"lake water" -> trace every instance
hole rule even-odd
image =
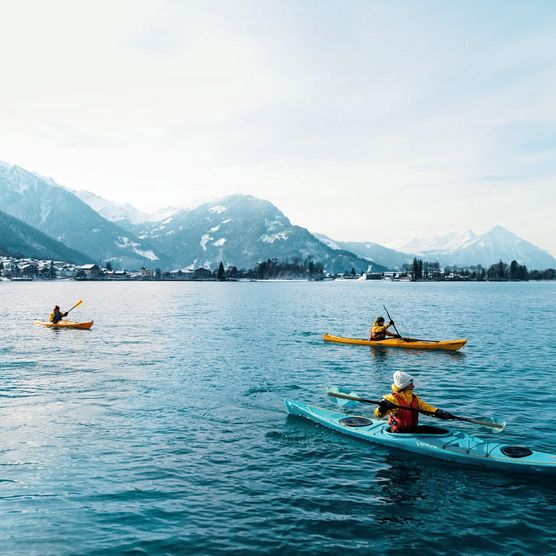
[[[464,416],[495,414],[508,420],[505,439],[556,453],[555,407],[556,283],[362,283],[358,282],[190,283],[58,283],[0,283],[0,305],[4,318],[0,346],[1,442],[0,453],[0,537],[2,554],[340,554],[389,554],[397,550],[435,554],[553,554],[556,540],[556,485],[550,480],[461,467],[399,452],[346,437],[285,413],[284,397],[330,406],[322,391],[332,383],[377,397],[389,391],[393,371],[406,370],[417,376],[417,392],[428,402]],[[469,343],[461,353],[384,350],[322,343],[322,332],[362,337],[385,303],[402,334],[441,339],[468,337]],[[71,317],[96,321],[91,331],[51,330],[32,325],[34,318],[46,318],[54,302],[66,308],[82,297],[86,301]],[[460,429],[481,435],[474,426],[462,424]]]

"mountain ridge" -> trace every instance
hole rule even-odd
[[[293,225],[286,215],[269,201],[248,195],[237,194],[180,209],[171,208],[151,214],[138,210],[129,203],[114,203],[88,191],[75,191],[58,184],[53,180],[15,165],[0,162],[0,205],[6,213],[45,233],[53,239],[94,260],[110,261],[114,267],[137,268],[141,266],[168,268],[199,266],[216,266],[221,261],[228,265],[243,267],[252,266],[268,258],[312,258],[321,263],[331,272],[343,272],[354,267],[361,272],[370,262],[378,273],[387,269],[398,270],[416,257],[449,265],[467,266],[479,264],[487,267],[501,259],[508,262],[514,260],[533,269],[544,269],[556,266],[556,258],[498,224],[480,236],[470,230],[450,233],[428,239],[418,239],[386,246],[371,242],[336,241],[322,234],[315,234],[303,227]],[[228,210],[232,217],[221,216]]]
[[[8,165],[0,163],[0,205],[5,212],[33,227],[40,227],[42,232],[71,248],[86,254],[93,260],[109,261],[116,267],[138,268],[158,262],[157,266],[163,266],[166,261],[165,257],[160,257],[152,247],[130,232],[105,219],[70,191],[50,178],[45,178],[15,165]]]
[[[0,254],[13,257],[32,258],[46,260],[57,260],[79,264],[90,263],[94,261],[85,254],[72,249],[50,237],[39,230],[0,210]]]
[[[315,236],[334,249],[341,249],[346,250],[366,259],[372,264],[378,265],[393,270],[401,270],[403,264],[410,264],[415,255],[408,253],[403,253],[372,242],[335,241],[323,234],[315,234]]]
[[[118,203],[109,200],[87,190],[69,190],[103,217],[129,231],[133,231],[139,226],[148,222],[159,222],[179,211],[179,207],[166,207],[150,213],[138,209],[128,202]]]
[[[180,266],[217,266],[221,260],[226,267],[231,265],[243,268],[249,268],[264,260],[275,258],[279,260],[312,258],[317,262],[321,262],[329,272],[348,272],[352,267],[361,272],[367,268],[369,262],[349,252],[333,250],[321,242],[305,228],[293,225],[287,217],[271,202],[248,195],[236,194],[203,204],[193,209],[184,209],[163,221],[145,227],[138,235],[156,245],[162,252],[171,253]],[[379,271],[387,269],[380,267]]]
[[[481,265],[488,266],[500,260],[508,262],[514,260],[533,269],[541,270],[556,266],[556,259],[548,252],[523,239],[501,225],[497,224],[484,233],[479,235],[469,230],[460,233],[454,232],[428,239],[415,239],[400,245],[399,250],[412,249],[416,256],[430,260],[436,260],[446,265]]]

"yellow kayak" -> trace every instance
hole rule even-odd
[[[329,342],[370,346],[392,347],[396,348],[413,349],[443,350],[455,351],[460,349],[467,343],[467,339],[462,339],[439,341],[420,340],[411,338],[393,338],[377,341],[373,341],[366,339],[348,338],[335,336],[326,333],[322,336],[324,341]]]
[[[94,321],[79,322],[71,321],[59,321],[58,323],[46,322],[35,320],[33,324],[44,326],[50,328],[63,328],[80,329],[87,330],[91,328]]]

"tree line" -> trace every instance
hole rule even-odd
[[[226,269],[221,261],[218,269],[215,274],[216,280],[258,279],[256,280],[275,279],[299,279],[320,280],[324,279],[325,273],[323,263],[314,261],[314,257],[310,256],[304,259],[295,256],[291,261],[287,259],[283,261],[273,258],[257,263],[254,268],[248,269],[239,269],[235,266],[230,266]]]
[[[442,270],[439,263],[414,258],[412,263],[403,265],[404,270],[411,273],[414,280],[437,280],[448,275],[458,276],[468,280],[485,281],[516,281],[539,280],[556,280],[556,269],[536,270],[529,271],[526,265],[519,264],[516,260],[512,260],[509,265],[501,260],[497,263],[490,265],[487,270],[481,265],[472,265],[468,267],[447,266]]]

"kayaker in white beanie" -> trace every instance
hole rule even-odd
[[[450,419],[454,417],[451,414],[426,403],[414,394],[414,378],[408,373],[401,371],[396,371],[393,375],[392,394],[386,394],[374,413],[376,417],[382,417],[388,414],[388,421],[391,427],[391,432],[414,432],[418,424],[419,410],[429,413],[433,416],[442,419]],[[400,406],[403,408],[398,408],[394,406]]]

